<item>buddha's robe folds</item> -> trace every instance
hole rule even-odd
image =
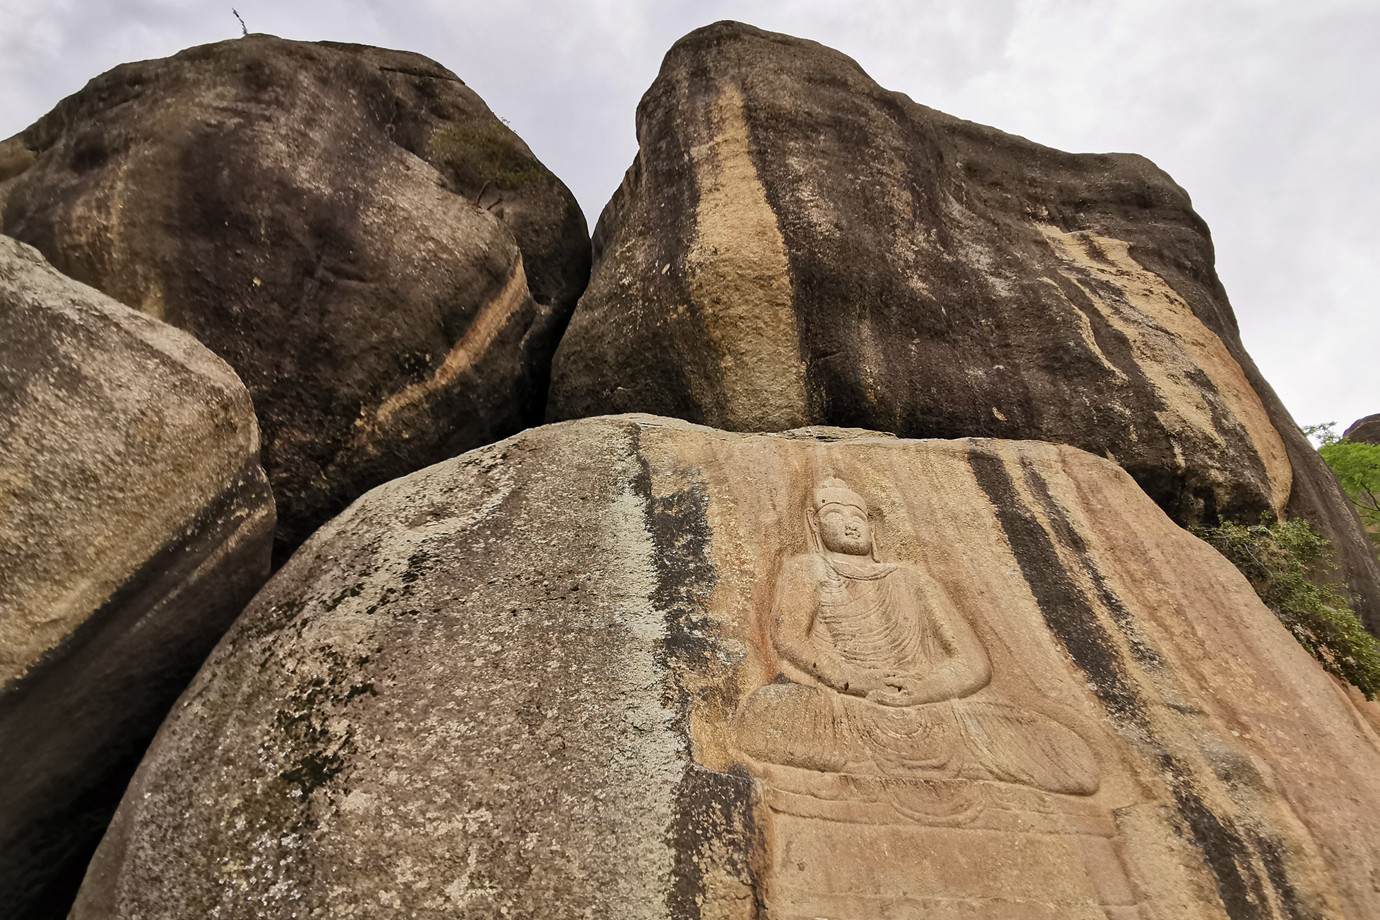
[[[773,643],[781,660],[782,677],[752,693],[743,703],[737,718],[738,747],[758,761],[833,773],[876,775],[896,779],[968,778],[1006,782],[1058,793],[1084,795],[1097,791],[1099,774],[1090,748],[1075,732],[1044,715],[986,699],[990,667],[979,641],[937,584],[910,568],[863,559],[844,564],[815,553],[793,557],[782,569],[773,612]],[[861,695],[856,684],[871,685],[887,676],[908,677],[925,685],[926,702],[900,704],[897,693]]]

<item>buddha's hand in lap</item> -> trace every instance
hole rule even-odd
[[[895,689],[870,692],[865,698],[867,701],[890,707],[905,707],[915,705],[917,700],[909,691]]]
[[[918,681],[914,676],[894,674],[886,674],[876,681],[875,686],[869,688],[864,698],[871,702],[887,706],[900,707],[916,705],[919,701],[916,695]]]

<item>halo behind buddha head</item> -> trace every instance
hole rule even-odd
[[[828,504],[839,504],[859,509],[868,519],[871,532],[870,558],[874,561],[880,561],[877,552],[875,528],[871,528],[871,516],[866,501],[839,478],[831,476],[820,482],[814,491],[811,511],[807,517],[816,552],[821,554],[825,551],[819,531],[818,515]]]

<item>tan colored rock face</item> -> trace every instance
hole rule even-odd
[[[7,918],[50,917],[66,911],[91,852],[140,756],[171,704],[218,638],[268,576],[275,509],[259,459],[258,429],[248,394],[228,366],[188,335],[137,313],[56,272],[31,248],[0,236],[0,661],[0,847],[0,884]]]
[[[1253,523],[1266,511],[1307,518],[1333,541],[1365,621],[1380,630],[1380,567],[1328,472],[1244,352],[1228,300],[1214,272],[1211,239],[1183,189],[1141,156],[1069,154],[939,113],[879,87],[851,60],[821,45],[735,23],[720,23],[695,31],[673,46],[638,109],[639,156],[595,228],[595,270],[554,359],[548,420],[643,410],[732,430],[775,430],[802,424],[849,425],[915,437],[985,436],[1067,443],[1114,460],[1179,524],[1214,523],[1221,516]]]
[[[752,161],[741,93],[731,86],[723,87],[712,110],[713,138],[691,154],[704,179],[693,244],[685,259],[693,303],[702,316],[706,331],[719,355],[724,392],[718,410],[727,428],[738,430],[783,430],[808,423],[803,362],[797,350],[798,337],[785,247],[772,210]]]
[[[416,916],[420,917],[1147,918],[1373,917],[1380,909],[1380,844],[1368,825],[1380,811],[1380,747],[1373,706],[1352,702],[1290,637],[1225,560],[1170,522],[1116,465],[1069,447],[984,440],[915,442],[836,428],[742,436],[639,415],[539,428],[376,489],[316,535],[258,597],[202,670],[151,748],[89,872],[73,917]]]
[[[1273,426],[1263,404],[1225,343],[1195,315],[1191,306],[1160,276],[1143,268],[1130,254],[1130,244],[1088,232],[1066,234],[1053,227],[1039,228],[1062,263],[1072,283],[1110,328],[1127,340],[1149,387],[1157,396],[1162,407],[1155,413],[1165,430],[1182,434],[1185,440],[1213,446],[1226,453],[1237,447],[1221,429],[1223,410],[1239,423],[1247,445],[1265,467],[1270,509],[1278,514],[1286,507],[1292,483],[1292,472],[1282,439]],[[1223,492],[1234,487],[1231,470],[1215,470],[1211,476]]]

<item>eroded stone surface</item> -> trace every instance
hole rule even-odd
[[[0,230],[39,248],[60,270],[151,316],[188,330],[234,367],[254,399],[263,428],[265,464],[279,505],[279,558],[366,488],[540,421],[552,351],[588,275],[589,243],[583,216],[567,190],[458,77],[423,56],[355,45],[300,43],[259,35],[114,68],[0,148]]]
[[[217,649],[151,747],[87,876],[74,918],[311,916],[797,918],[1365,918],[1380,912],[1380,845],[1369,826],[1380,809],[1380,747],[1373,706],[1348,697],[1293,640],[1228,562],[1170,521],[1117,465],[1066,446],[993,440],[911,441],[840,428],[744,436],[641,415],[538,428],[375,489],[315,535],[263,591]]]
[[[1180,524],[1215,523],[1219,514],[1252,523],[1267,509],[1308,518],[1335,544],[1371,628],[1380,628],[1380,569],[1334,482],[1241,346],[1230,304],[1214,272],[1211,240],[1184,191],[1142,156],[1068,154],[936,112],[877,86],[852,60],[819,44],[721,22],[692,33],[673,46],[638,110],[639,154],[595,230],[595,273],[556,355],[548,420],[630,411],[656,412],[731,430],[774,430],[815,423],[856,426],[914,437],[991,436],[1071,444],[1117,461]]]
[[[249,396],[230,368],[187,334],[149,319],[52,270],[35,250],[0,236],[0,616],[0,823],[0,883],[7,918],[46,918],[66,913],[87,862],[129,778],[168,708],[235,615],[267,578],[274,520],[273,502],[258,457],[258,431]]]

